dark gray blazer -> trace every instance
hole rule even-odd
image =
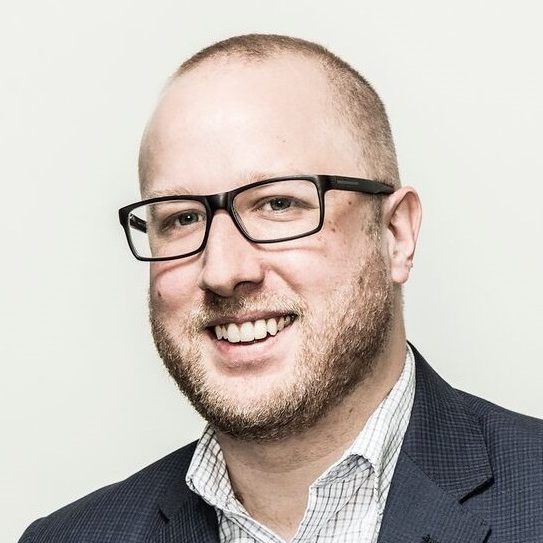
[[[392,481],[378,541],[382,543],[543,543],[543,421],[511,412],[476,397],[453,389],[434,372],[414,348],[416,363],[416,393],[412,415]],[[218,542],[217,521],[215,511],[186,487],[185,476],[195,447],[194,443],[174,452],[125,480],[101,489],[32,524],[23,535],[19,543],[195,543]]]

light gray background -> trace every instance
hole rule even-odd
[[[204,45],[230,35],[252,31],[288,33],[320,41],[353,64],[377,87],[387,105],[396,139],[403,181],[418,187],[424,206],[424,221],[413,276],[405,292],[409,336],[444,377],[457,386],[523,413],[543,417],[541,337],[543,212],[541,129],[543,122],[542,3],[462,0],[453,2],[420,1],[246,1],[212,2],[97,0],[93,2],[33,0],[1,4],[0,30],[1,276],[1,479],[2,541],[15,541],[27,523],[94,489],[124,477],[197,436],[202,425],[165,373],[151,343],[146,310],[147,268],[130,256],[115,214],[118,207],[137,199],[136,159],[139,136],[164,79],[180,61]]]

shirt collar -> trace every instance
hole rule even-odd
[[[186,483],[191,490],[202,497],[206,502],[213,506],[225,509],[227,505],[233,501],[234,494],[228,474],[223,454],[213,428],[208,424],[198,442],[186,475]]]
[[[366,424],[349,449],[344,453],[343,459],[353,455],[366,459],[372,466],[374,473],[374,488],[379,508],[383,512],[394,469],[405,433],[407,429],[414,400],[415,390],[415,368],[414,357],[409,345],[407,345],[405,363],[401,374],[395,385],[370,417]]]

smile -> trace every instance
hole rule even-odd
[[[225,340],[231,343],[241,343],[251,342],[264,339],[270,336],[274,336],[288,326],[294,321],[295,316],[291,315],[286,315],[279,317],[273,317],[266,319],[259,319],[255,321],[248,321],[238,324],[231,322],[214,326],[213,329],[217,340]]]

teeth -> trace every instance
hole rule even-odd
[[[266,320],[262,319],[252,322],[245,322],[240,325],[233,323],[222,325],[216,325],[214,329],[217,340],[225,339],[231,343],[247,342],[251,342],[255,340],[263,339],[268,335],[275,336],[280,331],[291,323],[293,319],[290,315],[278,319],[270,318]]]
[[[266,321],[262,319],[261,320],[257,320],[254,325],[254,335],[255,339],[262,339],[266,337],[267,335],[267,330]]]
[[[246,322],[241,325],[240,330],[240,338],[242,342],[249,342],[254,340],[255,339],[254,328],[253,324],[250,322]]]
[[[236,343],[240,342],[241,337],[240,336],[240,330],[238,326],[234,323],[229,323],[227,329],[227,337],[228,341],[232,343]]]
[[[271,318],[266,321],[266,325],[267,331],[270,335],[275,336],[278,330],[277,327],[277,322],[275,318]]]

